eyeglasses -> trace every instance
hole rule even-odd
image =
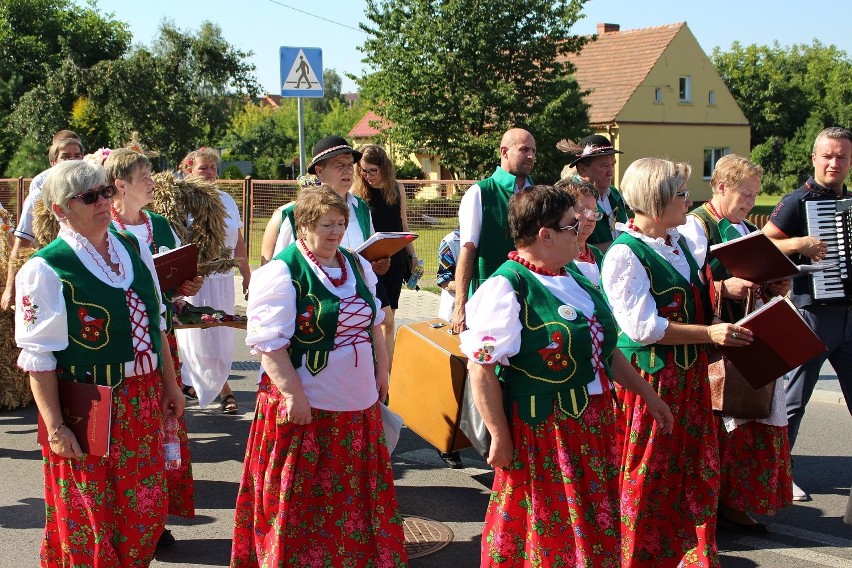
[[[584,217],[589,220],[600,221],[603,217],[603,213],[596,209],[585,209],[579,210],[578,208],[577,213],[578,217]]]
[[[567,231],[571,230],[576,237],[579,233],[580,221],[579,219],[574,223],[570,225],[553,227],[555,229],[561,232]]]
[[[676,192],[674,195],[678,197],[683,197],[684,201],[689,200],[689,191],[687,190],[683,190],[685,191]]]
[[[379,173],[379,168],[361,168],[362,173],[370,177],[375,176]]]
[[[115,186],[110,184],[111,185],[102,185],[80,193],[79,193],[69,198],[72,199],[80,199],[84,204],[89,205],[96,203],[100,196],[107,200],[112,198],[117,191]]]

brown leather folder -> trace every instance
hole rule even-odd
[[[442,319],[435,319],[399,327],[397,335],[389,391],[389,407],[402,416],[405,424],[422,438],[442,452],[454,451],[470,447],[470,443],[458,427],[462,398],[467,377],[467,359],[459,350],[459,336],[449,332],[452,326]]]

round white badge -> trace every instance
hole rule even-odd
[[[563,305],[558,308],[558,314],[566,320],[569,321],[574,321],[577,317],[577,313],[575,309],[569,305]]]

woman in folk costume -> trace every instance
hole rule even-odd
[[[207,406],[219,393],[222,412],[233,415],[238,412],[237,402],[227,381],[232,366],[234,350],[234,329],[229,327],[217,327],[210,329],[180,329],[176,331],[181,358],[183,381],[188,388],[184,390],[190,397],[197,396],[201,406]],[[225,210],[224,223],[224,247],[228,250],[226,260],[233,260],[242,275],[243,294],[247,293],[251,275],[245,242],[241,230],[243,225],[238,207],[234,199],[224,191],[216,190]],[[234,314],[235,304],[234,277],[231,264],[224,264],[227,268],[206,275],[200,291],[196,295],[186,298],[187,302],[198,307],[211,307],[229,314]],[[188,154],[181,162],[181,171],[188,175],[188,183],[195,177],[214,185],[218,177],[218,153],[208,148],[202,148]],[[196,222],[194,217],[187,220],[187,224],[191,226]],[[199,227],[192,227],[197,232]]]
[[[155,254],[176,248],[181,244],[165,217],[141,209],[153,200],[154,185],[149,158],[141,153],[127,148],[120,148],[111,151],[104,164],[107,183],[117,187],[111,210],[114,230],[131,232],[140,244]],[[195,515],[194,498],[194,487],[185,418],[181,416],[178,420],[178,437],[181,448],[181,467],[166,471],[170,514],[192,519]],[[203,283],[200,276],[191,281],[185,281],[179,290],[164,290],[164,300],[166,307],[166,335],[174,366],[178,386],[182,388],[180,362],[172,319],[172,302],[178,296],[191,296],[197,293]],[[159,546],[169,546],[176,541],[170,531],[165,528],[159,540]]]
[[[19,366],[30,373],[33,394],[49,436],[44,450],[46,524],[41,553],[42,566],[148,566],[167,516],[161,419],[182,414],[185,400],[177,384],[164,330],[164,309],[149,250],[110,230],[110,204],[116,187],[104,184],[104,168],[84,161],[56,164],[45,183],[42,201],[61,223],[60,236],[35,254],[21,269],[16,278],[16,340],[21,350]],[[58,393],[59,381],[89,382],[112,386],[112,416],[108,454],[102,457],[83,454],[73,433],[64,425]]]
[[[339,246],[350,218],[348,205],[332,189],[322,186],[301,191],[294,212],[298,240],[257,271],[249,291],[247,344],[260,356],[264,371],[259,385],[255,417],[251,427],[236,508],[231,567],[282,566],[405,566],[406,562],[402,522],[395,494],[391,461],[384,437],[380,406],[388,390],[388,360],[380,325],[383,314],[375,297],[376,278],[367,261]]]
[[[775,385],[769,418],[760,420],[741,420],[725,415],[720,422],[719,437],[721,468],[721,491],[719,499],[719,520],[729,526],[747,532],[767,532],[767,526],[750,517],[749,512],[772,515],[779,509],[791,505],[793,494],[790,448],[787,436],[787,421],[783,380],[777,380]],[[743,236],[759,229],[744,219],[754,205],[759,192],[763,169],[743,157],[731,154],[721,158],[716,164],[711,180],[712,199],[689,214],[686,224],[678,229],[691,244],[700,265],[707,259],[705,270],[711,273],[717,289],[724,294],[721,313],[724,321],[735,322],[744,317],[746,300],[749,294],[768,297],[786,294],[790,288],[790,280],[772,283],[762,287],[732,276],[719,261],[706,255],[710,246]]]
[[[579,255],[566,267],[570,270],[577,270],[599,289],[600,285],[600,270],[603,258],[603,252],[595,246],[588,244],[587,239],[594,231],[597,223],[603,215],[597,206],[597,191],[593,185],[580,179],[563,179],[556,183],[555,187],[566,191],[574,200],[578,218],[581,222],[577,242]]]
[[[622,566],[719,566],[715,514],[720,483],[716,419],[711,408],[705,344],[743,346],[753,341],[750,330],[728,323],[710,325],[708,291],[693,253],[675,229],[684,223],[691,203],[686,184],[692,169],[686,164],[645,157],[631,164],[621,179],[624,199],[637,216],[628,223],[616,225],[622,232],[607,251],[602,268],[602,285],[621,331],[617,346],[672,410],[676,421],[672,435],[662,435],[647,411],[645,404],[629,392],[618,390],[621,412],[619,432],[623,439],[621,465]]]
[[[469,329],[461,335],[461,351],[468,356],[474,401],[493,439],[486,459],[496,472],[481,542],[481,566],[619,566],[618,450],[615,440],[615,418],[610,379],[638,394],[658,421],[661,433],[672,430],[672,413],[615,347],[617,332],[613,317],[601,293],[584,276],[566,271],[565,266],[578,256],[577,237],[580,225],[571,195],[551,186],[540,185],[523,188],[509,199],[508,222],[517,250],[471,297],[467,309]],[[507,399],[510,417],[506,417],[503,396]],[[501,397],[500,380],[507,391]]]

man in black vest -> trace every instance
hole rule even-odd
[[[845,182],[852,166],[852,132],[845,128],[831,127],[824,130],[818,135],[813,146],[812,159],[814,174],[803,186],[783,198],[776,207],[763,231],[786,254],[790,255],[797,264],[823,260],[828,249],[825,243],[809,235],[805,217],[805,201],[835,201],[851,197]],[[820,374],[821,367],[827,359],[835,371],[849,410],[852,415],[852,297],[828,300],[814,300],[811,288],[811,277],[805,275],[793,279],[792,300],[806,321],[827,347],[827,351],[789,373],[786,394],[789,439],[791,448],[795,443],[801,421]],[[806,501],[810,499],[809,495],[794,483],[794,501]]]

